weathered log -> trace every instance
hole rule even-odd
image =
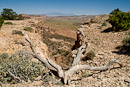
[[[71,80],[71,78],[75,72],[77,72],[81,70],[87,70],[85,69],[89,70],[93,70],[95,71],[99,70],[97,71],[107,70],[111,64],[112,65],[113,63],[117,63],[120,64],[118,60],[117,59],[113,59],[109,61],[107,65],[103,66],[95,67],[91,67],[88,65],[79,65],[79,63],[81,56],[82,55],[85,50],[86,52],[86,50],[88,46],[88,42],[85,42],[83,39],[82,42],[85,43],[85,47],[83,43],[82,45],[78,50],[76,57],[73,62],[71,67],[66,71],[63,71],[62,67],[57,64],[53,61],[48,58],[45,58],[45,57],[42,52],[40,48],[38,47],[34,47],[32,42],[29,38],[27,34],[25,34],[25,39],[29,42],[31,50],[32,50],[32,52],[28,52],[35,58],[36,58],[47,66],[45,67],[48,67],[48,69],[56,71],[58,73],[59,77],[64,79],[64,84],[68,84],[67,83],[69,84]],[[78,30],[82,35],[83,38],[82,39],[86,38],[85,37],[85,35],[82,30]]]

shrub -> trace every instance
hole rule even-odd
[[[22,44],[20,45],[25,46],[25,43],[21,41],[15,40],[14,39],[15,44]]]
[[[20,14],[16,16],[16,20],[23,20],[25,18]]]
[[[3,24],[4,22],[4,20],[1,16],[0,19],[0,29]]]
[[[107,23],[105,22],[101,25],[103,26],[107,26]]]
[[[2,53],[1,55],[0,53],[0,58],[4,58],[4,59],[9,57],[8,53]]]
[[[86,54],[86,59],[90,60],[94,58],[96,54],[95,53],[93,50],[91,50],[87,53]]]
[[[6,22],[4,24],[14,25],[13,24],[12,22]]]
[[[115,10],[110,13],[111,15],[115,15],[121,12],[119,9],[120,8],[115,9],[113,9]]]
[[[111,23],[113,31],[127,30],[130,28],[130,12],[126,12],[128,13],[120,11],[119,9],[116,9],[110,13],[111,15],[109,19],[108,18],[109,23]]]
[[[82,77],[86,77],[85,78],[90,76],[85,72],[83,72],[82,75]]]
[[[55,84],[58,85],[63,86],[63,83],[60,81]]]
[[[130,46],[130,37],[125,37],[122,42],[124,46],[129,48]]]
[[[25,27],[24,30],[27,31],[32,32],[33,30],[33,28],[29,27]]]
[[[22,80],[27,81],[29,80],[34,81],[36,77],[37,78],[38,76],[42,76],[44,74],[43,71],[44,71],[43,69],[43,65],[40,63],[32,62],[29,57],[30,56],[21,56],[17,55],[13,55],[10,57],[5,59],[4,57],[0,58],[0,81],[3,83],[10,82],[14,82],[16,83],[20,81],[18,79],[14,78],[14,76],[20,78]]]
[[[12,9],[4,8],[2,12],[1,13],[2,17],[6,20],[15,20],[17,15],[16,12],[15,13]]]
[[[14,30],[12,31],[12,35],[17,34],[23,36],[23,35],[22,31]]]
[[[2,17],[6,20],[19,20],[23,19],[22,15],[19,15],[11,9],[6,8],[5,7],[1,13]]]

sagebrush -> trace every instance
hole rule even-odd
[[[21,36],[23,36],[23,35],[22,31],[17,30],[13,30],[12,33],[12,35],[17,34]]]
[[[29,27],[25,27],[24,30],[27,31],[32,32],[33,30],[33,28]]]
[[[13,82],[11,81],[18,83],[16,82],[20,82],[19,79],[22,81],[31,81],[29,80],[34,81],[38,76],[42,76],[44,74],[43,65],[40,63],[32,62],[29,56],[25,55],[26,54],[22,55],[22,53],[16,54],[11,55],[10,57],[6,55],[8,54],[7,53],[5,54],[4,52],[4,56],[2,53],[0,56],[0,80],[2,83],[11,82]],[[14,76],[19,78],[20,79],[14,78],[14,77]],[[12,74],[14,75],[11,75]]]

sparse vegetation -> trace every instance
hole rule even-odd
[[[0,58],[4,58],[5,59],[9,57],[8,53],[2,53],[1,55],[0,53]]]
[[[63,29],[64,30],[73,30],[78,29],[83,22],[83,21],[72,20],[68,20],[62,19],[63,20],[59,19],[48,19],[44,20],[45,27],[46,26],[48,26],[54,29],[55,30]]]
[[[23,36],[23,35],[22,31],[14,30],[12,31],[12,35],[17,34]]]
[[[4,22],[4,20],[1,16],[0,19],[0,29],[3,24]]]
[[[13,23],[11,22],[6,22],[3,24],[13,25]]]
[[[44,75],[43,68],[41,63],[38,63],[32,62],[29,56],[25,56],[26,54],[23,56],[16,54],[11,56],[11,57],[1,54],[0,57],[0,82],[6,83],[7,82],[16,83],[21,81],[21,80],[28,81],[30,80],[33,81],[39,76],[43,77],[42,76]],[[43,34],[43,42],[47,44],[48,46],[50,55],[52,55],[52,56],[57,54],[61,54],[63,63],[67,65],[68,67],[72,62],[72,57],[71,59],[72,54],[71,53],[71,49],[70,51],[65,49],[57,49],[64,46],[71,48],[71,44],[65,43],[64,42],[64,41],[68,42],[73,43],[75,40],[72,38],[65,37],[57,34],[53,34],[45,31]],[[94,56],[95,58],[95,53],[93,50],[91,53],[91,51],[86,54],[88,56],[85,58],[89,59],[93,59]],[[51,39],[54,38],[59,40],[63,40],[63,42],[54,42],[49,39]],[[90,75],[85,72],[83,72],[82,75],[82,77],[87,77]],[[63,83],[59,81],[60,82],[55,81],[58,82],[54,84],[59,85],[63,85]],[[16,31],[14,31],[14,34],[18,34],[21,35],[23,34],[19,33],[16,29]],[[49,84],[52,85],[52,84],[54,85],[52,81],[49,81]],[[17,44],[18,44],[21,42],[17,41],[13,41]],[[109,46],[105,43],[105,45],[102,46],[102,43],[101,46],[102,47]],[[80,77],[78,76],[82,74],[74,75],[77,79],[77,76]],[[49,75],[48,76],[51,80],[53,77]],[[88,37],[90,42],[92,41],[90,37]],[[64,69],[64,66],[62,70],[67,71],[67,69]],[[14,77],[15,76],[21,79],[20,80],[18,79]],[[92,35],[94,35],[94,33],[90,33],[88,36],[91,34]],[[98,40],[99,39],[95,39],[94,41]],[[97,66],[99,66],[98,62],[97,64]],[[15,75],[13,76],[11,74],[11,73]],[[43,78],[44,80],[47,76],[44,78]],[[97,32],[96,35],[94,36],[97,36]],[[100,61],[102,62],[105,62],[104,61]],[[108,71],[107,73],[104,74],[108,74]],[[108,45],[111,46],[111,45],[112,44]],[[70,86],[72,86],[71,83]],[[82,64],[84,63],[83,61]],[[92,62],[87,62],[90,63]],[[92,64],[93,65],[96,63]],[[98,77],[98,72],[97,75]],[[99,80],[95,81],[96,82]],[[24,24],[23,26],[25,26]],[[12,33],[13,35],[13,31]],[[108,41],[107,39],[106,41]],[[17,49],[16,47],[15,49]],[[98,49],[100,49],[99,47]],[[102,63],[104,64],[106,63]],[[90,77],[89,79],[91,79]],[[114,45],[115,47],[115,44]],[[1,56],[2,55],[4,56]],[[103,56],[104,58],[104,55]],[[100,72],[99,73],[100,75]]]
[[[108,18],[109,23],[111,23],[113,31],[115,31],[128,30],[130,27],[130,12],[126,12],[128,13],[120,11],[118,8],[116,9],[110,13],[111,15],[109,19]]]
[[[122,42],[123,42],[124,46],[125,46],[129,48],[130,46],[130,37],[125,37]]]
[[[126,33],[129,34],[123,38],[122,43],[124,45],[116,47],[116,49],[119,49],[118,53],[119,52],[120,53],[129,55],[130,53],[130,32]],[[128,35],[129,35],[129,36],[128,37]]]
[[[10,82],[15,83],[23,81],[27,81],[31,80],[31,81],[35,80],[36,77],[41,76],[45,73],[43,73],[44,69],[43,71],[43,65],[41,63],[37,63],[30,61],[31,59],[30,60],[29,56],[22,55],[22,56],[17,54],[10,56],[12,57],[5,56],[5,53],[3,57],[3,55],[4,54],[1,54],[2,56],[0,56],[0,81],[3,83]]]
[[[18,42],[18,40],[14,40],[15,44],[19,43]]]
[[[86,60],[92,60],[96,55],[94,51],[92,50],[90,50],[90,51],[86,53]]]
[[[61,35],[55,34],[51,34],[50,33],[49,38],[53,38],[65,41],[70,42],[74,42],[75,40],[75,39],[68,37],[63,36]]]
[[[72,49],[67,49],[67,50],[61,47],[67,46],[65,47],[72,48],[72,43],[74,43],[75,39],[68,37],[56,34],[57,33],[53,34],[48,31],[44,30],[43,33],[43,42],[46,43],[49,49],[48,49],[52,57],[59,54],[60,55],[62,55],[62,60],[65,60],[61,62],[63,63],[61,66],[64,64],[65,65],[69,66],[72,62],[73,59],[71,55],[72,55],[71,50]],[[44,24],[48,26],[53,28],[53,30],[57,30],[61,29],[66,30],[77,29],[73,27],[79,26],[74,24],[76,22],[74,21],[67,20],[53,19],[48,19],[44,21]],[[53,38],[57,40],[62,40],[59,42],[52,41],[49,39],[54,39]],[[68,43],[63,43],[66,42]],[[61,48],[63,49],[58,49]]]
[[[105,22],[101,25],[103,26],[107,26],[107,23]]]
[[[61,82],[57,82],[56,85],[64,86],[62,85],[64,84],[60,81]]]
[[[25,27],[24,30],[27,31],[32,32],[33,30],[33,28],[29,27]]]
[[[49,49],[48,49],[52,57],[53,56],[58,54],[62,55],[62,59],[64,60],[63,63],[68,66],[69,66],[70,63],[71,65],[73,58],[72,60],[72,56],[70,55],[72,55],[71,50],[59,49],[57,48],[60,48],[64,46],[66,46],[70,48],[73,46],[70,44],[65,43],[67,44],[63,44],[63,42],[54,42],[49,39],[54,38],[58,40],[62,40],[67,42],[72,43],[76,40],[75,39],[63,36],[56,34],[52,34],[46,31],[44,31],[43,34],[43,41],[46,45],[47,43],[47,45]]]
[[[84,72],[83,72],[82,75],[82,77],[86,77],[84,78],[89,77],[88,73]]]
[[[123,42],[123,49],[127,52],[129,52],[130,50],[130,33],[129,31],[128,34],[129,36],[127,36],[123,39],[122,44]]]
[[[21,41],[19,42],[18,40],[14,40],[14,43],[17,44],[22,44],[20,45],[25,46],[25,43]]]

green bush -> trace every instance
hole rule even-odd
[[[11,82],[15,82],[15,83],[19,82],[19,79],[24,81],[28,81],[29,80],[34,81],[36,77],[37,78],[39,76],[43,76],[44,73],[43,66],[41,63],[32,62],[30,58],[28,58],[30,57],[26,55],[26,57],[24,54],[24,56],[20,54],[21,55],[16,54],[18,55],[12,55],[11,57],[7,58],[5,58],[1,56],[0,59],[0,80],[2,83]],[[15,78],[13,77],[17,77],[20,79]]]
[[[12,31],[12,35],[17,34],[23,36],[23,35],[22,31],[14,30]]]
[[[24,30],[27,31],[32,32],[33,30],[33,28],[29,27],[25,27]]]
[[[115,15],[121,12],[119,9],[120,8],[115,9],[113,9],[115,10],[110,13],[111,15]]]
[[[4,20],[1,16],[0,19],[0,29],[3,24],[4,22]]]
[[[128,13],[120,11],[119,9],[116,9],[110,13],[111,15],[109,19],[108,18],[109,23],[111,23],[113,31],[127,30],[130,28],[130,12],[126,12]]]
[[[5,7],[1,13],[2,17],[6,20],[22,20],[23,19],[22,15],[19,15],[11,9],[6,8]]]
[[[13,23],[11,22],[6,22],[3,24],[13,25]]]

